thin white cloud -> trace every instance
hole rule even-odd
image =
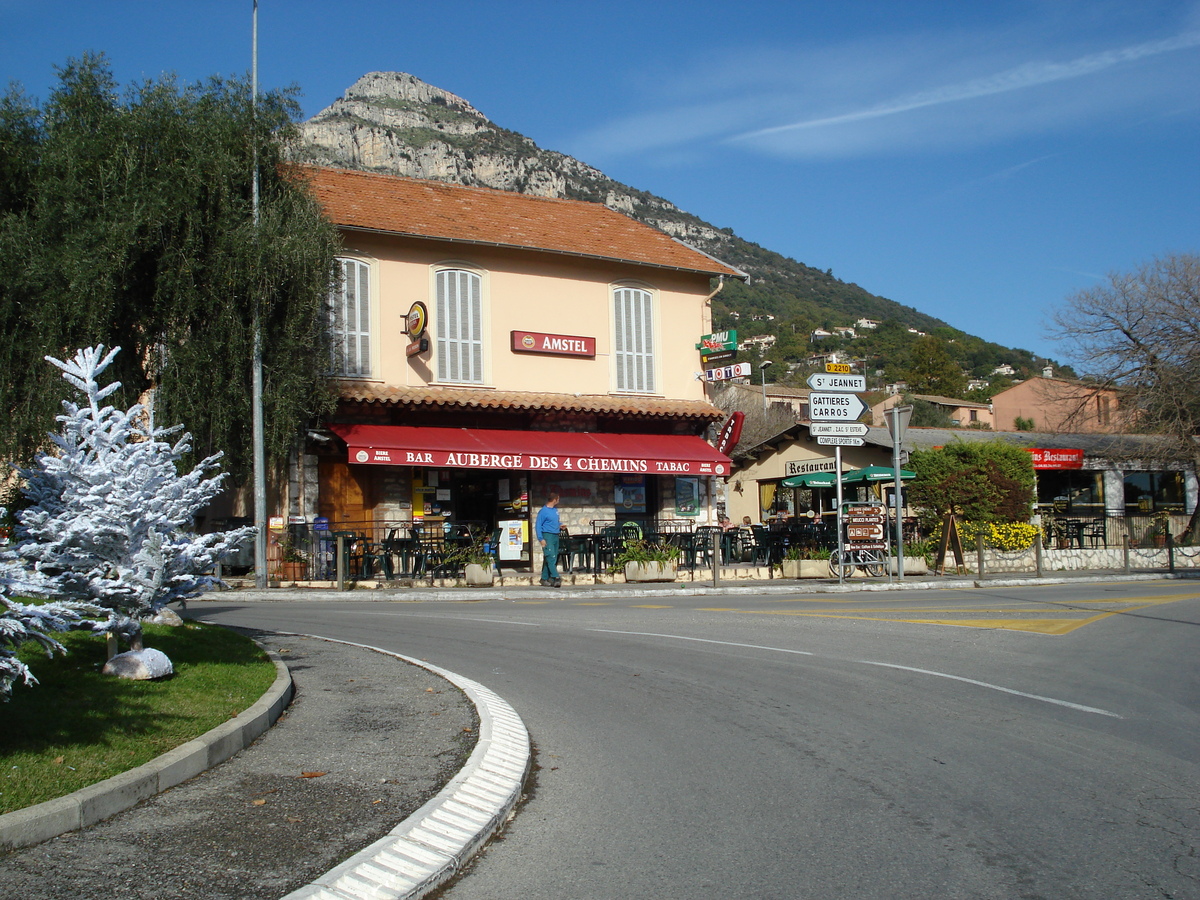
[[[1147,42],[1127,47],[1084,56],[1065,63],[1028,63],[994,75],[911,94],[888,102],[852,112],[753,130],[735,136],[730,140],[748,140],[791,132],[819,129],[873,120],[931,107],[1013,92],[1038,86],[1092,75],[1120,65],[1171,52],[1200,46],[1200,32],[1190,32],[1164,40]]]

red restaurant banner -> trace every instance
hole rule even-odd
[[[496,430],[434,427],[331,424],[330,428],[347,443],[349,463],[427,467],[552,471],[562,473],[609,473],[689,475],[728,475],[731,461],[699,437],[682,435],[631,434]]]
[[[1033,466],[1035,470],[1058,469],[1082,469],[1084,457],[1084,451],[1080,449],[1029,448],[1033,458]]]

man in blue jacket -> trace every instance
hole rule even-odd
[[[535,521],[535,535],[542,549],[543,559],[540,584],[544,586],[560,587],[562,582],[557,569],[557,558],[559,551],[560,519],[557,507],[560,498],[556,492],[549,492],[545,504],[540,510]]]

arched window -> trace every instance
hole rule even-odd
[[[650,291],[628,286],[615,287],[613,294],[614,324],[614,359],[616,367],[616,390],[621,391],[652,393],[656,390],[655,377],[653,313],[653,296]]]
[[[328,301],[330,348],[331,354],[331,373],[340,376],[371,376],[370,331],[370,265],[360,260],[346,258],[337,260],[341,276],[331,291]]]
[[[480,383],[484,382],[482,294],[482,277],[477,273],[461,269],[446,269],[436,272],[436,318],[434,325],[437,337],[437,376],[439,381],[466,383]]]

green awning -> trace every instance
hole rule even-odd
[[[845,485],[852,485],[894,481],[896,472],[890,467],[871,465],[846,473],[841,481]],[[901,480],[909,480],[915,477],[915,473],[901,469],[899,473]]]
[[[837,476],[834,471],[827,472],[813,472],[795,476],[791,476],[782,480],[781,485],[786,488],[801,488],[834,487],[837,482]]]

